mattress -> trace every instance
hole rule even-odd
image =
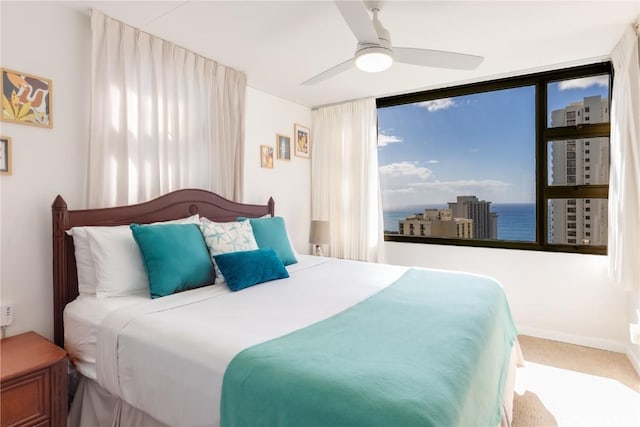
[[[148,298],[139,296],[104,298],[98,298],[94,295],[80,295],[73,301],[66,306],[63,314],[65,329],[64,346],[70,359],[79,373],[86,377],[96,380],[96,350],[98,330],[104,319],[109,313],[124,307],[137,305],[146,302]]]
[[[98,330],[108,314],[127,307],[139,306],[149,302],[150,298],[137,295],[106,298],[98,298],[95,294],[89,295],[79,295],[79,296],[65,307],[64,314],[65,333],[64,345],[70,359],[80,374],[93,380],[97,380],[96,362]],[[327,260],[327,258],[297,254],[298,263],[287,266],[289,274],[312,267]],[[171,299],[182,299],[191,295],[198,295],[204,292],[217,294],[230,292],[226,286],[215,286],[211,289],[196,289],[172,296]],[[403,268],[398,268],[397,275],[402,274]]]
[[[393,283],[407,271],[407,267],[373,264],[300,255],[298,263],[288,267],[290,278],[271,282],[233,293],[225,286],[209,286],[153,300],[141,297],[99,299],[83,295],[67,306],[65,313],[65,346],[80,373],[96,381],[108,392],[166,424],[217,425],[223,375],[231,360],[240,352],[253,346],[288,334],[331,317],[368,298]],[[511,395],[507,386],[505,396]]]

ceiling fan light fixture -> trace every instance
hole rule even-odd
[[[359,50],[356,55],[355,62],[356,65],[360,70],[371,73],[384,71],[392,65],[393,59],[391,51],[383,47],[377,46],[375,47],[369,47]]]

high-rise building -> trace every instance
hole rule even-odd
[[[422,213],[413,215],[399,221],[399,235],[430,237],[450,238],[471,239],[473,232],[473,221],[469,219],[459,218],[454,218],[450,209],[425,209]]]
[[[490,211],[491,202],[480,200],[475,196],[457,196],[457,202],[449,202],[448,205],[452,212],[454,217],[459,218],[465,218],[473,220],[473,239],[497,239],[497,225],[498,217],[496,213]]]
[[[558,185],[567,186],[607,184],[609,167],[609,137],[604,137],[550,141],[550,168],[549,185]],[[591,199],[551,199],[548,205],[550,226],[548,231],[549,243],[570,244],[607,245],[607,199]],[[609,122],[608,100],[597,96],[589,96],[580,101],[572,103],[565,108],[552,111],[551,118],[551,127],[574,126],[582,124]]]

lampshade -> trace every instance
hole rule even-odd
[[[330,237],[329,226],[329,221],[323,220],[312,220],[311,223],[310,232],[309,243],[317,245],[329,244]]]
[[[390,50],[379,46],[374,47],[367,47],[357,52],[355,62],[356,66],[361,70],[367,72],[380,72],[389,68],[393,62],[393,58]]]

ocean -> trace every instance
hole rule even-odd
[[[535,215],[535,203],[491,203],[491,211],[498,214],[498,240],[517,241],[535,241],[536,226]],[[446,206],[426,206],[422,208],[394,211],[384,211],[384,227],[385,231],[398,232],[398,222],[406,217],[420,212],[424,209],[435,208],[446,208]]]

